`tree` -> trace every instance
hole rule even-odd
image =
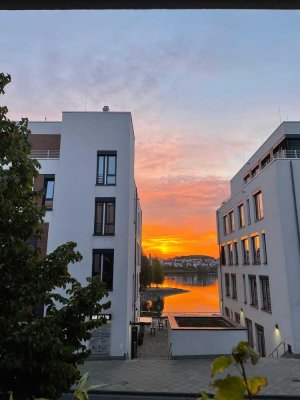
[[[159,260],[157,259],[153,259],[152,262],[152,282],[156,284],[158,288],[158,284],[159,284],[163,283],[164,279],[163,269],[161,264]]]
[[[100,304],[99,302],[107,293],[102,283],[96,278],[87,279],[87,286],[82,286],[76,279],[72,278],[68,270],[68,264],[82,260],[80,253],[75,250],[76,245],[73,241],[62,245],[46,257],[42,257],[40,251],[29,244],[28,239],[40,236],[45,209],[39,207],[37,201],[41,195],[33,190],[32,185],[38,174],[39,163],[29,158],[31,147],[28,141],[29,132],[27,119],[23,119],[18,123],[10,121],[7,117],[7,107],[0,107],[0,285],[0,393],[12,391],[16,400],[37,397],[56,399],[81,377],[77,364],[82,364],[90,353],[85,344],[91,337],[91,330],[102,324],[101,319],[92,319],[92,315],[97,315],[110,307],[110,303]],[[0,95],[4,93],[4,88],[10,81],[10,75],[0,74]],[[45,317],[36,318],[32,310],[42,304],[45,306]]]
[[[141,263],[140,282],[141,286],[144,288],[151,285],[152,279],[152,273],[150,263],[148,258],[144,255],[142,255],[141,259]]]

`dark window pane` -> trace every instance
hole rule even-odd
[[[96,206],[95,227],[95,233],[98,234],[102,234],[103,224],[103,204],[102,202],[98,202],[97,201]]]
[[[106,203],[106,213],[105,230],[105,234],[114,234],[115,230],[115,203]]]
[[[102,280],[106,285],[107,290],[112,290],[113,288],[113,263],[114,257],[113,253],[104,253],[103,256],[103,267]]]
[[[104,156],[98,156],[98,164],[97,179],[97,183],[100,184],[104,184]]]
[[[101,268],[101,254],[94,254],[93,257],[93,265],[92,276],[100,276]]]

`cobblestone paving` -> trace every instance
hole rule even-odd
[[[138,359],[134,360],[127,360],[87,361],[82,368],[83,372],[89,371],[89,384],[92,385],[104,384],[97,390],[108,391],[164,393],[199,393],[200,388],[209,391],[211,359],[196,359],[178,360],[156,359]],[[257,375],[263,375],[268,379],[269,383],[268,387],[262,390],[261,394],[284,395],[300,395],[300,359],[270,359],[266,358],[260,360],[259,364],[255,367],[247,366],[247,370],[249,377]],[[233,368],[230,372],[235,374],[237,372]]]
[[[158,330],[156,327],[155,335],[151,335],[149,326],[146,326],[145,329],[143,344],[138,346],[138,359],[147,359],[151,358],[160,359],[160,358],[164,359],[168,359],[168,332],[166,327],[164,325],[163,330]]]

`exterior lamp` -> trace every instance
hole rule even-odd
[[[241,307],[240,312],[243,313],[243,308],[242,309]]]
[[[277,324],[276,322],[275,327],[278,331],[279,329],[278,322]]]

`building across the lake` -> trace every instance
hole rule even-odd
[[[223,314],[247,327],[249,343],[263,356],[274,355],[281,355],[286,351],[300,353],[300,200],[300,122],[283,122],[230,181],[231,195],[229,199],[225,199],[217,213],[218,233],[221,264],[219,274],[221,309]]]
[[[130,357],[131,349],[131,323],[139,314],[140,303],[139,294],[139,282],[141,251],[141,210],[134,178],[134,134],[131,114],[127,112],[109,112],[108,107],[104,107],[102,112],[63,112],[61,122],[32,122],[28,125],[31,131],[32,157],[37,159],[41,165],[40,173],[35,182],[35,189],[44,189],[43,205],[47,208],[43,230],[43,236],[39,243],[43,255],[53,251],[57,246],[69,241],[76,241],[78,251],[83,255],[83,261],[70,266],[71,274],[83,284],[87,283],[86,278],[96,274],[106,284],[111,302],[111,309],[106,312],[107,324],[97,330],[89,344],[93,353],[105,357]]]

